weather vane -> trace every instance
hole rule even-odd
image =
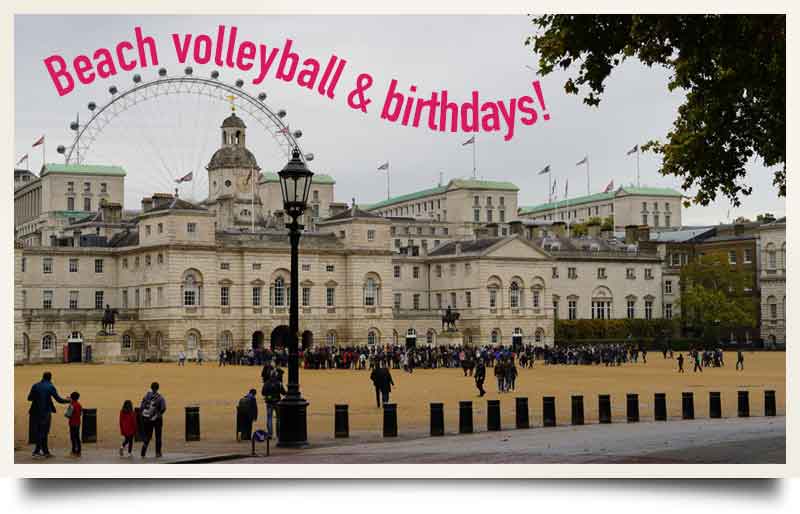
[[[226,98],[230,101],[231,107],[231,111],[234,112],[235,112],[236,109],[234,101],[235,100],[235,96],[233,95],[228,95]]]

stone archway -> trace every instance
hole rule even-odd
[[[286,348],[288,349],[290,338],[290,331],[288,325],[279,325],[273,329],[270,339],[270,346],[271,350],[275,351],[277,349]]]
[[[256,330],[258,331],[253,332],[251,340],[251,346],[254,351],[260,350],[264,348],[264,333],[260,330]]]
[[[301,335],[301,349],[305,351],[311,349],[313,346],[314,341],[313,334],[310,330],[305,330]]]

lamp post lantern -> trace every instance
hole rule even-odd
[[[278,403],[278,447],[299,447],[307,445],[307,410],[308,402],[301,396],[299,384],[299,305],[298,297],[299,271],[298,259],[300,238],[303,226],[297,222],[306,209],[308,196],[313,175],[301,158],[299,149],[295,148],[288,163],[279,173],[285,213],[292,219],[287,225],[291,245],[290,310],[288,371],[287,395]]]

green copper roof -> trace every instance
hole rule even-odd
[[[55,174],[73,174],[96,175],[126,176],[125,170],[119,166],[107,165],[65,164],[47,163],[41,173],[42,176],[52,173]]]
[[[312,179],[312,184],[321,184],[325,185],[329,184],[332,185],[336,183],[332,176],[325,174],[315,173]],[[279,182],[279,177],[277,173],[271,172],[263,172],[259,183]]]
[[[618,196],[632,195],[651,196],[674,197],[682,197],[683,193],[670,188],[641,187],[629,186],[623,186],[614,191],[608,192],[604,192],[558,201],[531,206],[523,206],[518,209],[518,213],[521,215],[538,213],[565,207],[570,207],[587,203],[610,200]]]
[[[61,211],[55,211],[54,213],[56,217],[65,218],[73,218],[80,219],[85,217],[92,216],[96,213],[88,211],[75,211],[63,210]]]
[[[429,196],[446,193],[446,191],[460,189],[484,189],[495,190],[518,191],[519,189],[516,185],[510,182],[502,181],[494,181],[471,179],[453,179],[445,186],[440,186],[402,195],[396,196],[383,201],[368,205],[362,205],[363,209],[373,210],[395,204],[424,198]]]

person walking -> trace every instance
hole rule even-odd
[[[738,349],[737,354],[736,370],[742,370],[743,372],[744,360],[744,356],[742,351]]]
[[[163,416],[166,410],[166,403],[164,398],[159,392],[159,382],[152,382],[150,391],[147,392],[142,401],[140,407],[143,419],[144,427],[144,437],[141,452],[141,457],[145,459],[148,447],[155,434],[155,448],[156,458],[162,457],[162,446]]]
[[[694,367],[693,372],[697,372],[699,370],[700,372],[704,371],[702,369],[701,355],[699,352],[695,352],[694,359]]]
[[[684,362],[684,358],[682,354],[683,353],[680,353],[677,359],[678,365],[678,372],[680,373],[684,373],[684,366],[683,368]]]
[[[204,357],[202,350],[199,347],[197,350],[197,363],[198,365],[202,365]]]
[[[378,392],[380,393],[380,400],[384,405],[389,402],[390,392],[391,394],[391,388],[394,384],[390,371],[388,367],[380,367],[373,371],[373,382],[376,388],[376,397]]]
[[[258,414],[258,410],[256,397],[257,389],[250,389],[248,393],[239,400],[238,411],[240,418],[240,426],[242,439],[250,440],[252,434],[252,425],[257,420]]]
[[[370,380],[372,381],[375,391],[376,400],[376,404],[377,408],[381,408],[381,390],[379,384],[379,377],[381,368],[381,364],[379,360],[376,360],[375,365],[370,375]]]
[[[273,432],[273,416],[277,409],[278,403],[284,395],[285,397],[286,391],[276,371],[266,381],[262,389],[262,396],[264,397],[266,405],[266,413],[267,433],[269,438],[272,438]]]
[[[186,355],[183,350],[180,350],[178,354],[178,365],[181,366],[185,366],[186,356]]]
[[[55,387],[52,383],[52,373],[48,371],[43,373],[42,380],[32,386],[27,399],[32,403],[29,410],[30,418],[30,422],[34,428],[34,433],[35,447],[33,453],[33,457],[44,457],[48,458],[52,457],[49,450],[48,443],[48,438],[51,425],[52,413],[56,412],[55,406],[53,400],[61,404],[65,404],[70,403],[70,400],[60,397]]]
[[[137,427],[136,415],[131,400],[125,400],[121,409],[119,416],[119,420],[120,432],[123,437],[123,441],[119,450],[119,455],[121,458],[124,454],[124,450],[127,445],[127,451],[128,457],[132,457],[133,442]]]
[[[479,359],[477,366],[474,373],[474,377],[477,388],[479,392],[479,397],[483,397],[486,393],[483,387],[485,381],[486,375],[486,368],[483,359]]]
[[[80,395],[77,391],[70,394],[70,404],[65,415],[68,419],[68,423],[71,446],[71,456],[78,458],[81,456],[81,447],[80,430],[82,410],[82,406],[79,401]]]

